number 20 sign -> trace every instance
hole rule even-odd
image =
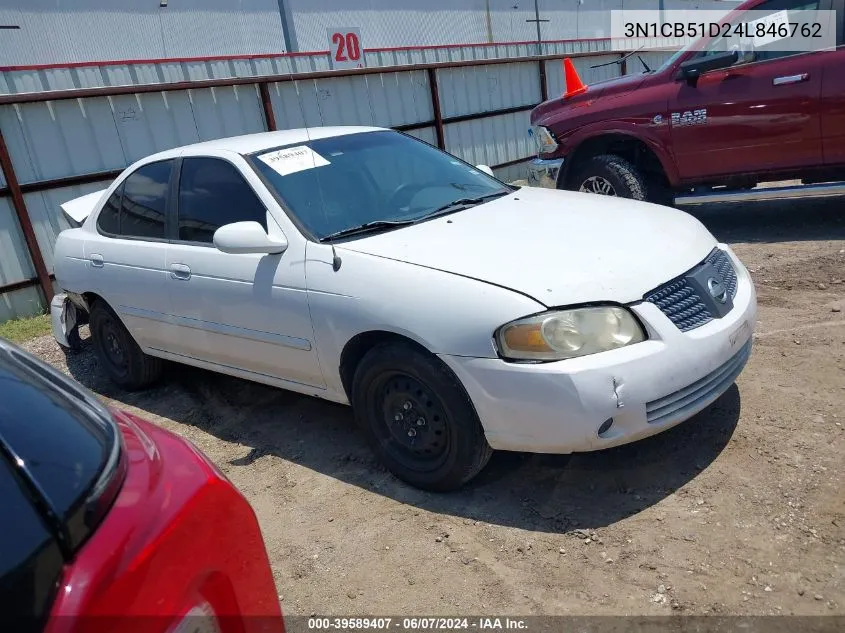
[[[363,50],[359,28],[328,28],[328,33],[331,69],[351,69],[364,67]]]

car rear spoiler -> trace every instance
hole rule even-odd
[[[107,189],[103,189],[68,201],[60,205],[63,212],[71,227],[80,227],[96,206]]]

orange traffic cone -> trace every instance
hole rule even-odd
[[[588,88],[581,80],[570,58],[566,57],[563,62],[566,90],[565,94],[563,96],[564,99],[586,92]]]

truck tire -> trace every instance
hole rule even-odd
[[[577,172],[569,184],[569,190],[628,198],[643,201],[647,200],[647,188],[644,178],[637,168],[624,158],[611,154],[604,154],[591,157]]]
[[[481,471],[490,459],[492,452],[472,403],[456,377],[438,358],[412,345],[392,342],[377,345],[367,353],[356,368],[351,391],[354,416],[358,425],[372,449],[386,467],[398,478],[418,488],[433,491],[449,491],[457,489]]]
[[[99,362],[111,380],[119,386],[130,391],[139,390],[155,382],[162,373],[163,363],[161,359],[149,356],[144,353],[117,316],[106,303],[98,299],[91,308],[89,318],[90,330],[94,349]]]

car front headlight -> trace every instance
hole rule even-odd
[[[612,306],[603,306],[556,310],[518,320],[504,325],[496,332],[495,337],[500,354],[510,360],[554,361],[578,357],[619,348],[645,340],[646,336],[640,324],[628,309]]]
[[[537,147],[538,152],[542,154],[546,154],[554,152],[558,147],[557,141],[551,131],[547,128],[543,126],[532,126],[530,129],[530,133],[534,140]]]

